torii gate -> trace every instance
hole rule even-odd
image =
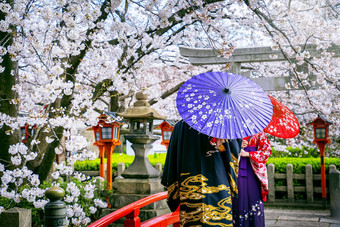
[[[218,57],[218,51],[213,49],[207,48],[192,48],[183,46],[179,46],[180,54],[184,57],[188,57],[191,64],[196,65],[202,65],[223,64],[230,63],[230,71],[234,73],[240,74],[241,67],[241,63],[262,62],[287,61],[279,50],[272,50],[272,48],[268,46],[266,47],[259,47],[237,48],[234,51],[231,57],[227,59],[222,57]],[[289,82],[292,76],[288,76],[286,77],[276,77],[254,78],[250,78],[262,87],[266,91],[282,91],[287,90],[285,84]],[[317,50],[316,45],[310,44],[306,45],[300,45],[304,50],[309,51],[311,57],[317,57],[321,55],[322,50]],[[340,57],[340,49],[338,45],[333,44],[326,50],[329,52],[333,52],[335,57]],[[288,89],[291,90],[300,90],[303,88],[300,87]],[[293,60],[297,57],[295,55],[288,57]],[[278,56],[274,59],[269,57],[272,55]],[[319,87],[316,86],[309,89],[316,89]],[[304,66],[298,66],[302,68]]]

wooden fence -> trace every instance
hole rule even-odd
[[[275,168],[274,164],[268,164],[268,187],[269,185],[268,203],[275,203],[279,202],[292,203],[307,203],[309,204],[318,203],[315,198],[315,193],[322,193],[321,182],[321,174],[313,174],[313,170],[311,165],[307,164],[305,168],[305,174],[299,174],[293,173],[293,164],[287,164],[286,169],[286,173],[275,173]],[[283,186],[275,186],[275,180],[284,180],[287,184]],[[276,192],[280,192],[286,194],[286,199],[276,198]],[[294,180],[299,180],[300,182],[304,182],[304,186],[294,186]],[[296,193],[300,193],[305,194],[304,199],[296,199]],[[334,169],[336,169],[336,165],[330,165],[329,172]],[[325,178],[328,182],[328,173]],[[327,192],[329,192],[328,187],[327,188]]]
[[[322,190],[321,185],[321,174],[313,174],[313,170],[311,165],[307,164],[305,168],[305,174],[299,174],[293,173],[293,164],[287,164],[286,169],[286,173],[275,173],[275,167],[272,163],[267,166],[268,176],[269,191],[268,198],[266,204],[272,204],[279,205],[288,204],[292,205],[296,204],[300,204],[320,205],[322,201],[321,200],[321,194]],[[120,177],[122,173],[125,169],[125,163],[119,163],[117,170],[114,175]],[[160,163],[156,163],[155,168],[160,172],[162,172],[162,166]],[[91,171],[92,174],[86,173],[88,171],[82,171],[83,173],[91,175],[99,175],[99,171]],[[285,185],[275,186],[275,182],[282,179]],[[336,169],[336,165],[330,165],[329,172]],[[293,184],[295,179],[302,183],[298,186]],[[326,174],[327,188],[327,193],[329,193],[328,180],[328,174]],[[303,194],[302,198],[296,198],[298,193]],[[329,201],[329,194],[327,194],[327,198]]]

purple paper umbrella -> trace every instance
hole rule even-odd
[[[184,121],[199,132],[215,138],[230,139],[243,138],[257,133],[261,131],[268,125],[271,120],[273,112],[273,106],[270,99],[260,86],[248,78],[238,75],[225,72],[208,72],[194,76],[184,83],[179,90],[177,96],[177,108]]]

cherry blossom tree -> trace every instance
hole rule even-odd
[[[300,145],[309,145],[313,138],[313,133],[310,126],[306,128],[306,123],[311,122],[318,114],[324,116],[335,124],[330,127],[333,141],[331,147],[339,154],[338,150],[339,146],[339,112],[339,70],[338,57],[333,57],[334,53],[328,49],[333,45],[339,45],[339,39],[336,34],[339,32],[339,15],[338,4],[333,1],[291,1],[281,2],[275,1],[271,2],[263,1],[256,2],[252,1],[243,1],[252,12],[252,16],[260,20],[259,24],[248,24],[253,28],[258,27],[264,31],[264,35],[271,39],[273,42],[272,48],[279,50],[284,55],[286,62],[279,66],[273,67],[264,64],[264,67],[258,66],[260,74],[274,76],[279,74],[283,71],[289,71],[292,76],[291,82],[287,85],[287,89],[293,88],[302,87],[302,91],[297,91],[277,92],[275,95],[290,107],[299,118],[301,125],[301,133],[293,142]],[[315,45],[316,50],[320,50],[322,56],[312,57],[306,47],[309,45]],[[290,57],[295,55],[296,57],[293,61]],[[247,19],[252,18],[247,15]]]
[[[1,145],[0,156],[1,196],[16,201],[27,199],[41,208],[46,201],[32,195],[43,195],[38,186],[51,174],[52,178],[58,178],[60,174],[75,175],[69,165],[78,159],[94,158],[94,154],[86,149],[86,139],[79,134],[79,127],[95,125],[97,120],[90,112],[102,112],[108,108],[112,111],[120,111],[133,104],[135,93],[141,90],[148,94],[153,107],[170,118],[179,118],[175,105],[176,92],[182,83],[193,75],[210,70],[226,70],[225,65],[193,66],[179,54],[178,45],[215,48],[223,56],[228,58],[235,47],[269,45],[279,50],[286,56],[287,62],[279,65],[251,65],[262,75],[271,76],[275,72],[290,72],[294,75],[290,86],[305,86],[303,93],[285,92],[274,95],[309,122],[318,113],[322,113],[339,126],[339,64],[327,49],[333,43],[338,45],[338,3],[332,0],[316,1],[293,0],[281,1],[199,0],[195,1],[185,0],[90,0],[8,0],[0,2],[0,54],[1,58],[0,77],[0,131]],[[21,141],[19,129],[26,124],[37,126],[37,130],[24,145]],[[320,57],[313,58],[303,49],[303,44],[314,44],[324,52]],[[70,183],[68,201],[76,203],[70,209],[80,209],[76,202],[78,194],[76,185]],[[68,158],[66,163],[54,163],[57,153],[79,153]],[[18,192],[24,181],[29,181],[34,191]],[[74,219],[74,225],[86,224],[90,221],[81,215]],[[320,83],[320,90],[310,90],[307,84]],[[305,65],[314,79],[300,70],[299,65]],[[297,55],[295,62],[290,57],[293,53]],[[339,137],[339,131],[333,130],[333,135]],[[96,200],[99,207],[104,205]],[[53,165],[56,171],[51,172]],[[74,217],[70,211],[70,219]]]

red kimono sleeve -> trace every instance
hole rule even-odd
[[[261,187],[262,201],[266,201],[267,196],[268,192],[268,178],[266,164],[267,161],[272,152],[270,143],[265,133],[261,132],[252,137],[253,138],[249,141],[249,145],[253,145],[257,146],[257,150],[253,152],[249,152],[250,163],[251,163],[254,172],[258,179],[259,179],[261,183]]]
[[[257,163],[261,163],[266,164],[267,160],[270,156],[272,152],[271,146],[269,141],[265,133],[263,132],[259,132],[255,137],[255,138],[250,140],[250,145],[257,145],[257,151],[251,152],[249,152],[250,156],[250,157],[253,161]]]

